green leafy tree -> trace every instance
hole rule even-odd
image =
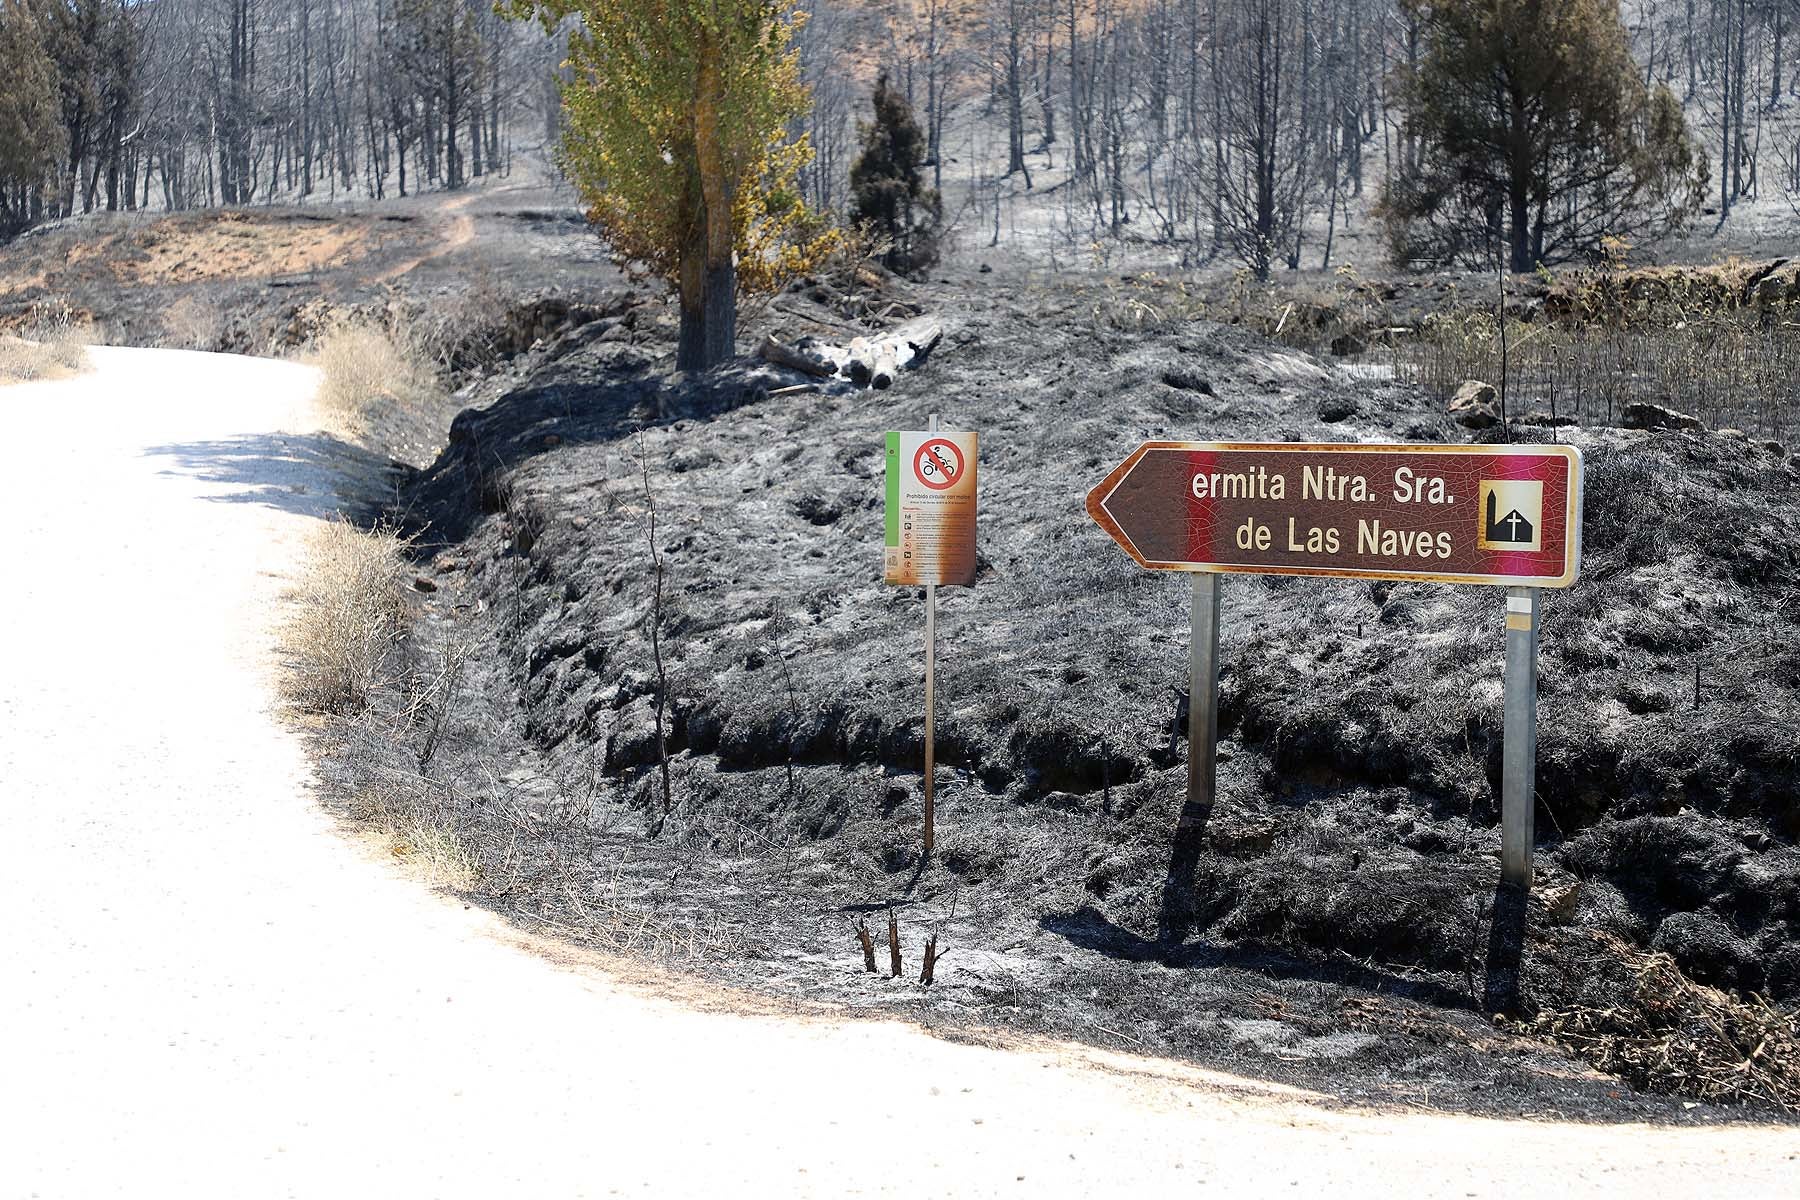
[[[43,207],[44,188],[53,180],[66,146],[61,120],[60,93],[55,68],[47,52],[35,17],[22,0],[0,0],[0,78],[6,81],[0,89],[0,232],[28,223]]]
[[[1411,148],[1377,208],[1397,260],[1455,259],[1478,264],[1506,260],[1515,271],[1598,251],[1603,238],[1650,238],[1686,223],[1703,201],[1708,173],[1703,153],[1689,135],[1679,103],[1665,87],[1648,88],[1632,57],[1617,0],[1401,0],[1402,11],[1420,32],[1417,61],[1398,70],[1393,86]]]
[[[921,169],[927,157],[927,138],[915,121],[910,104],[884,71],[879,74],[873,95],[873,121],[859,124],[861,151],[851,170],[852,219],[889,244],[882,261],[891,269],[905,273],[922,271],[937,261],[942,205],[937,192],[924,187]]]
[[[552,27],[572,16],[581,20],[570,34],[563,167],[582,193],[590,215],[622,263],[668,281],[679,292],[680,308],[679,368],[699,370],[734,355],[737,294],[763,294],[816,264],[833,248],[835,237],[801,199],[796,177],[812,155],[806,139],[789,133],[809,103],[792,39],[800,18],[791,0],[505,0],[510,16],[536,14]]]

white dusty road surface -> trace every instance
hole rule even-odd
[[[1667,1130],[1326,1111],[1291,1093],[1175,1067],[1048,1046],[1009,1052],[944,1043],[902,1024],[730,1011],[531,952],[487,914],[430,892],[343,836],[310,798],[301,744],[271,710],[267,646],[282,587],[308,528],[330,510],[330,468],[305,436],[312,374],[292,364],[171,352],[95,350],[96,372],[71,381],[0,388],[0,917],[0,1197],[199,1197],[954,1196],[1794,1196],[1800,1189],[1800,1134],[1776,1129]]]

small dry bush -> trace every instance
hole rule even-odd
[[[404,540],[388,529],[361,530],[343,521],[328,523],[316,533],[293,596],[294,608],[281,630],[280,643],[290,666],[282,688],[288,701],[306,712],[333,714],[357,713],[368,708],[377,689],[399,671],[411,615],[405,585]]]
[[[374,430],[421,411],[428,411],[443,394],[430,360],[398,331],[365,321],[346,321],[333,326],[318,338],[313,355],[324,376],[318,398],[342,435],[361,439]]]
[[[89,363],[82,336],[88,332],[66,304],[40,304],[34,308],[18,337],[0,334],[0,385],[70,377],[85,369]]]
[[[164,344],[170,348],[215,351],[221,348],[228,325],[222,299],[218,296],[196,291],[179,297],[163,312]]]

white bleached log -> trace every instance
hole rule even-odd
[[[922,316],[906,322],[885,334],[884,338],[908,346],[911,352],[905,356],[905,362],[929,352],[942,339],[943,331],[941,320],[933,316]]]
[[[858,386],[882,390],[893,386],[899,371],[919,361],[937,345],[943,336],[942,322],[934,316],[920,316],[877,336],[853,338],[846,347],[805,340],[790,346],[766,336],[757,351],[763,360],[824,378],[840,374]]]
[[[874,375],[876,356],[876,343],[870,339],[859,337],[852,340],[847,350],[847,356],[843,371],[856,385],[865,387],[870,385]]]

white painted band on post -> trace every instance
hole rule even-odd
[[[1528,596],[1521,596],[1507,595],[1507,612],[1512,613],[1523,613],[1530,614],[1534,609],[1534,600]]]

